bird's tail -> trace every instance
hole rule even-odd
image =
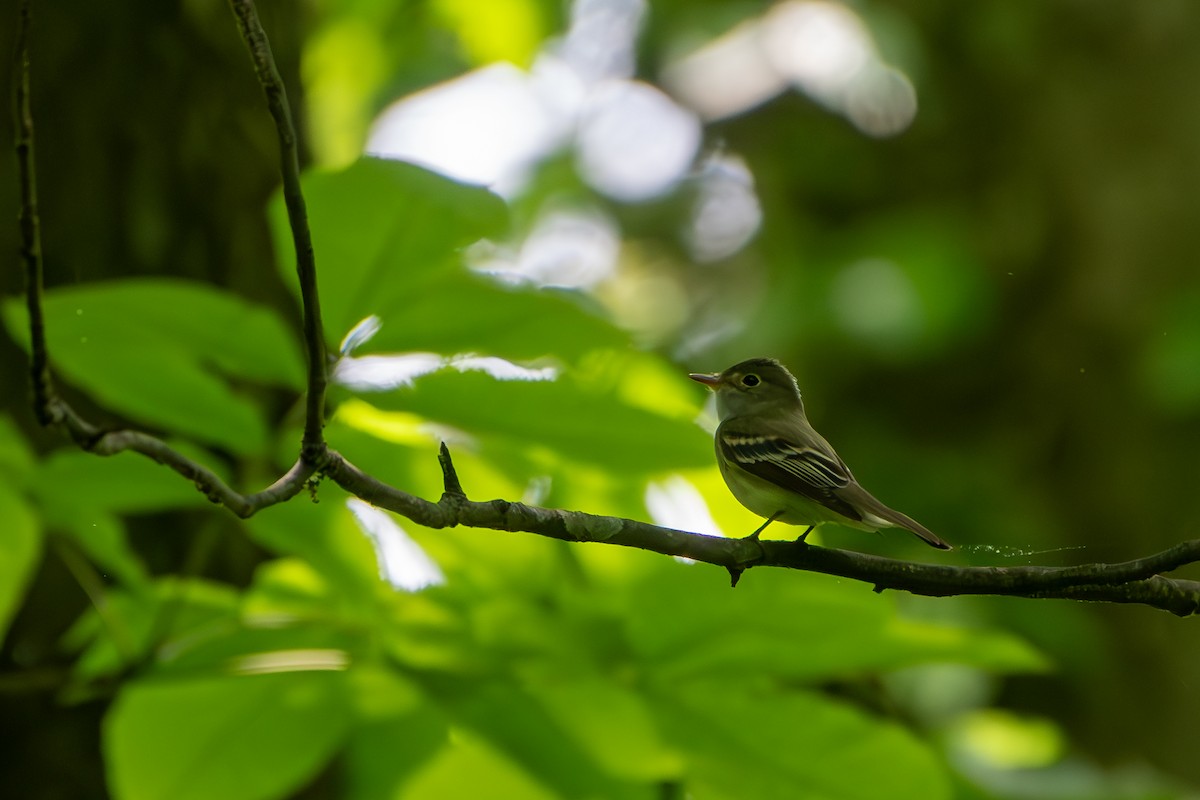
[[[909,531],[931,546],[943,550],[949,550],[953,547],[921,524],[904,514],[887,507],[874,498],[867,495],[871,502],[865,503],[867,513],[879,520],[881,527],[887,526],[903,528]]]
[[[892,511],[895,525],[909,531],[931,546],[943,550],[952,550],[952,546],[919,523],[907,516],[899,512]]]

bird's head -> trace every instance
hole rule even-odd
[[[787,369],[774,358],[755,358],[738,363],[719,373],[689,373],[690,378],[707,386],[715,392],[719,417],[723,420],[730,417],[752,414],[777,413],[784,411],[803,414],[803,406],[797,382]]]

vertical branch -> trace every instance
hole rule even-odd
[[[26,303],[29,317],[31,357],[30,370],[36,416],[42,425],[48,425],[56,421],[53,399],[54,393],[48,362],[42,301],[44,286],[42,248],[38,207],[34,151],[34,126],[30,101],[31,70],[29,44],[32,21],[31,0],[21,0],[16,47],[15,79],[16,149],[20,189],[19,227],[21,240],[20,251],[25,267]]]
[[[319,303],[315,259],[307,217],[306,205],[301,190],[297,136],[283,82],[274,60],[266,34],[259,20],[253,0],[229,0],[243,38],[249,49],[258,80],[265,93],[269,110],[275,122],[279,141],[283,190],[296,256],[304,319],[304,335],[308,359],[308,385],[306,403],[306,416],[301,455],[306,461],[316,462],[321,458],[325,449],[323,434],[325,396],[327,387],[327,356]]]

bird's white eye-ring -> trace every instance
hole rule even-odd
[[[743,376],[741,380],[742,384],[748,387],[752,387],[756,386],[761,382],[759,377],[752,373]]]

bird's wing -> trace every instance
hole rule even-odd
[[[734,426],[722,426],[717,435],[718,445],[727,461],[752,475],[817,502],[850,519],[861,520],[862,516],[854,507],[838,496],[837,491],[848,486],[854,480],[847,468],[836,456],[815,447],[798,444],[792,437],[773,432],[763,433],[751,433],[740,431]]]

